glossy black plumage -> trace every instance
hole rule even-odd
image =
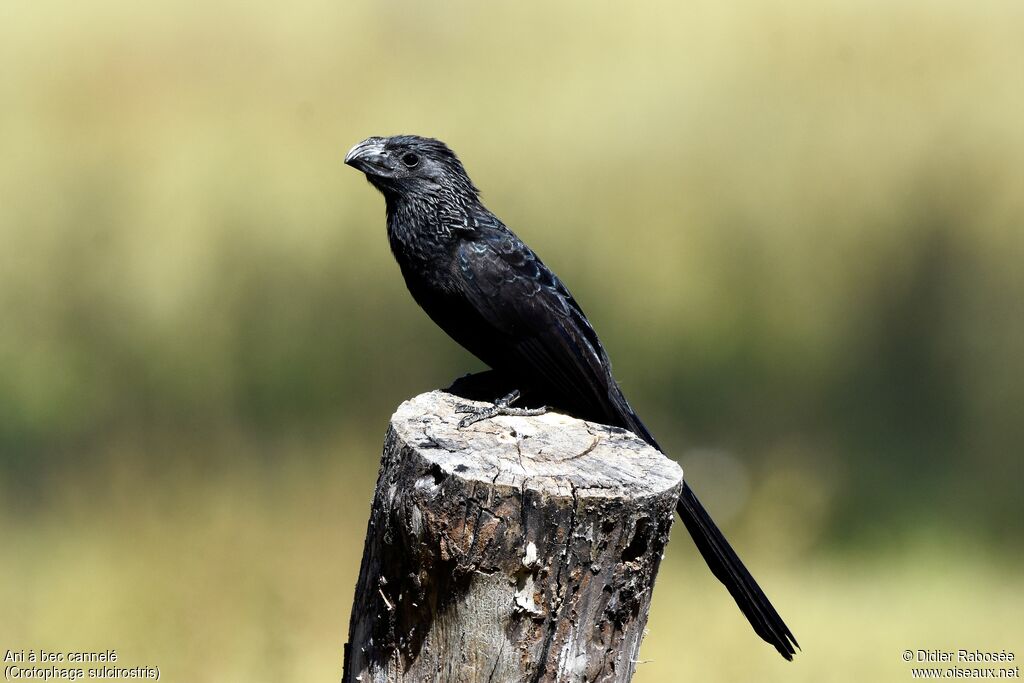
[[[512,378],[519,388],[578,417],[629,429],[656,448],[661,448],[628,403],[611,372],[611,364],[591,324],[566,287],[516,235],[482,205],[476,189],[456,156],[441,141],[413,136],[370,138],[350,150],[345,162],[366,173],[368,180],[385,195],[389,243],[413,298],[447,334],[495,370]],[[714,575],[725,585],[756,632],[789,660],[796,651],[794,637],[686,483],[676,509]]]

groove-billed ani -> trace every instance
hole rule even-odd
[[[413,298],[446,333],[492,368],[513,378],[521,387],[578,417],[629,429],[655,448],[661,448],[630,406],[613,377],[610,362],[591,324],[566,287],[517,236],[480,203],[479,193],[456,156],[442,141],[414,136],[372,137],[351,148],[344,162],[365,173],[369,181],[385,196],[389,243]],[[712,572],[726,586],[758,635],[791,660],[797,641],[686,483],[676,509]]]

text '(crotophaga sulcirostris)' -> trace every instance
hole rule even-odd
[[[514,378],[523,388],[577,417],[627,428],[656,448],[661,448],[628,403],[613,376],[610,362],[591,324],[567,288],[522,241],[482,204],[477,190],[456,155],[443,143],[434,139],[405,135],[383,138],[373,136],[351,148],[344,162],[365,173],[369,181],[385,195],[389,243],[413,298],[447,334],[495,370]],[[788,660],[796,653],[797,641],[686,483],[676,509],[713,574],[725,585],[758,634]]]

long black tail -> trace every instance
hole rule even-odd
[[[688,485],[684,483],[677,510],[683,522],[712,572],[726,587],[758,635],[764,640],[775,647],[784,658],[791,661],[799,645],[791,632]]]
[[[755,631],[763,640],[775,647],[784,658],[791,661],[799,645],[791,632],[688,485],[685,481],[676,510],[713,574],[724,584]],[[610,396],[615,407],[614,416],[624,421],[624,425],[654,447],[664,452],[649,431],[630,406],[616,386]]]

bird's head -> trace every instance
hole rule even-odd
[[[465,194],[475,198],[478,194],[459,159],[445,143],[435,139],[409,135],[399,135],[388,137],[371,137],[355,145],[346,155],[345,163],[364,173],[370,183],[379,189],[389,200],[410,197],[430,199],[443,193]]]

